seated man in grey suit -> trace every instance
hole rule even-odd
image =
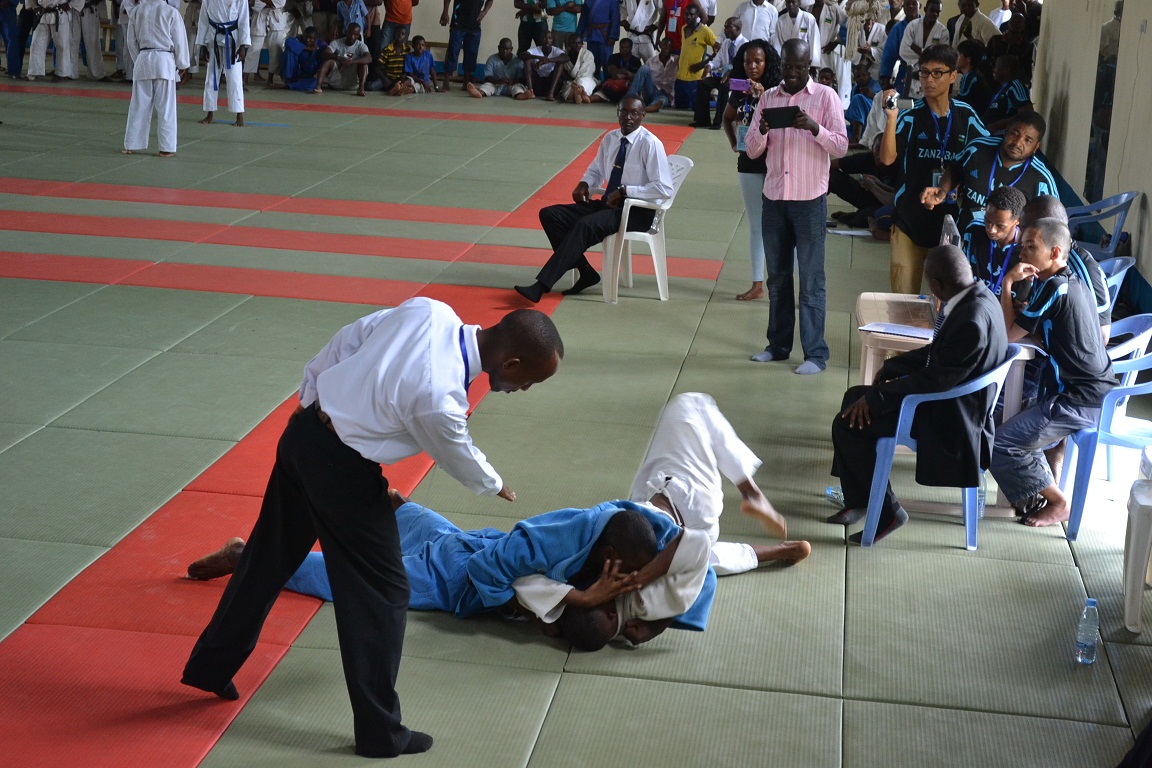
[[[848,526],[865,517],[876,459],[876,439],[895,435],[902,399],[909,395],[942,392],[985,374],[1006,360],[1007,340],[1003,312],[996,298],[981,281],[975,280],[966,256],[958,247],[940,246],[928,252],[924,272],[932,292],[943,303],[932,344],[887,360],[871,386],[851,387],[845,394],[841,411],[832,424],[834,459],[832,474],[841,477],[845,507],[827,521]],[[981,471],[989,465],[994,430],[990,414],[992,390],[985,390],[961,398],[927,403],[917,410],[912,432],[918,441],[916,482],[932,486],[971,487],[978,485]],[[878,541],[907,522],[908,516],[888,486],[876,537]],[[850,537],[858,543],[862,534]]]

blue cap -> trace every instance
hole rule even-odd
[[[1086,604],[1087,607],[1096,607],[1097,605],[1097,600],[1094,598],[1088,598]]]

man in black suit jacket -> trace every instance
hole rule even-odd
[[[1003,313],[996,298],[981,281],[974,280],[968,260],[959,248],[945,245],[930,250],[925,261],[925,276],[934,295],[943,303],[944,319],[930,345],[887,360],[871,386],[854,386],[845,393],[842,410],[832,424],[834,459],[832,474],[841,477],[845,507],[829,518],[827,522],[849,525],[865,517],[876,459],[876,439],[895,435],[902,399],[908,395],[942,392],[985,374],[1006,360],[1007,342]],[[916,481],[930,486],[972,487],[979,484],[980,474],[989,465],[994,429],[991,417],[991,389],[960,398],[926,403],[917,409],[912,431],[918,442]],[[876,539],[881,539],[908,521],[889,484]],[[860,542],[859,532],[851,540]]]

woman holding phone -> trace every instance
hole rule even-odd
[[[752,288],[736,296],[739,301],[758,300],[764,296],[765,263],[763,238],[761,233],[762,199],[766,170],[764,156],[751,160],[744,151],[744,136],[749,127],[756,105],[764,91],[779,84],[781,79],[780,57],[771,44],[764,39],[755,39],[744,44],[735,55],[729,80],[730,96],[722,118],[722,125],[733,151],[737,153],[737,172],[749,228],[749,246],[752,269]]]

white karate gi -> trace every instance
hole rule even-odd
[[[92,79],[100,80],[105,77],[105,71],[101,40],[101,23],[107,19],[106,0],[84,0],[80,5],[78,12],[72,13],[73,59],[73,70],[78,77],[81,71],[80,60],[80,43],[82,40],[87,60],[87,66]]]
[[[774,44],[778,51],[782,51],[783,44],[789,39],[804,39],[810,46],[812,67],[822,67],[821,39],[821,31],[814,16],[806,11],[800,10],[794,19],[786,13],[780,14],[776,24]]]
[[[570,61],[562,65],[571,78],[561,86],[560,97],[563,101],[568,99],[575,85],[580,85],[584,90],[586,94],[591,95],[597,84],[595,77],[595,62],[592,53],[586,48],[582,47],[575,61]]]
[[[652,24],[659,24],[661,17],[661,5],[653,0],[622,0],[620,17],[621,21],[621,39],[630,38],[633,42],[633,53],[643,62],[655,55],[657,50],[651,35],[647,34],[635,34],[629,31],[629,27],[641,32]]]
[[[45,76],[47,48],[49,41],[53,42],[55,49],[55,75],[65,78],[74,78],[76,73],[73,67],[75,61],[72,20],[71,16],[75,13],[76,9],[68,0],[27,0],[28,8],[42,8],[43,12],[33,33],[29,56],[28,77]]]
[[[120,0],[117,21],[116,59],[117,68],[127,80],[131,80],[133,75],[132,66],[133,62],[127,48],[127,28],[132,8],[136,6],[136,0]]]
[[[821,66],[832,69],[837,81],[837,90],[842,100],[843,108],[847,109],[851,96],[852,83],[850,57],[846,55],[845,46],[839,43],[832,53],[821,53]],[[847,21],[847,14],[842,5],[829,2],[824,4],[817,22],[820,30],[821,44],[825,45],[833,39],[838,38],[840,26]]]
[[[239,47],[252,45],[248,5],[245,0],[203,0],[197,30],[197,56],[200,47],[206,47],[209,53],[204,88],[203,107],[206,112],[217,112],[219,88],[226,83],[229,112],[236,114],[244,113],[244,101],[242,80],[243,65],[238,57]],[[250,51],[247,55],[259,55]]]
[[[920,54],[913,51],[911,45],[917,45],[923,50],[930,46],[939,44],[948,45],[950,41],[950,35],[945,25],[937,21],[926,39],[923,37],[924,18],[920,17],[909,22],[905,29],[899,52],[902,62],[911,69],[908,95],[912,98],[920,98],[923,93],[919,80],[916,75]]]
[[[855,44],[857,50],[853,54],[852,61],[854,66],[860,63],[864,58],[864,54],[860,53],[858,49],[862,47],[868,47],[870,51],[868,55],[871,60],[870,71],[872,79],[879,80],[880,63],[887,38],[884,23],[878,21],[872,24],[871,30],[866,32],[864,26],[860,27],[858,38]]]
[[[126,34],[129,53],[134,61],[134,77],[124,143],[126,149],[137,151],[148,148],[152,111],[156,112],[159,150],[163,152],[175,152],[177,148],[177,120],[175,87],[178,70],[188,69],[189,61],[187,34],[180,13],[163,0],[140,0],[132,12]]]
[[[187,35],[187,39],[190,56],[190,65],[187,71],[194,74],[199,72],[199,56],[196,41],[201,4],[201,0],[189,0],[185,8],[183,17]]]
[[[252,47],[244,63],[244,72],[250,74],[258,72],[261,50],[266,47],[269,52],[268,73],[273,74],[278,73],[288,30],[291,22],[291,17],[285,9],[286,0],[274,0],[271,7],[265,6],[262,0],[258,0],[251,28]]]

